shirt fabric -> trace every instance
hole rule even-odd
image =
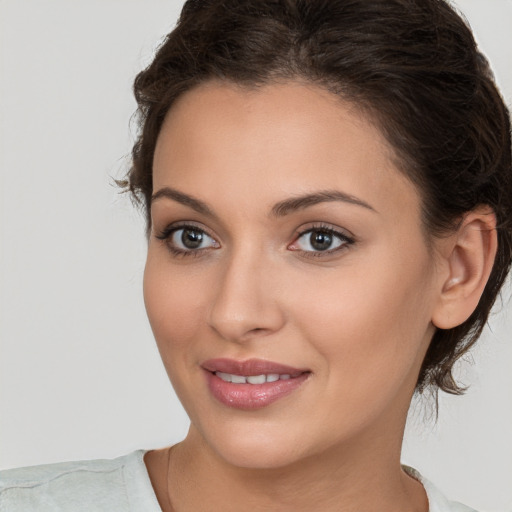
[[[0,512],[161,512],[143,459],[147,450],[138,450],[127,455],[109,460],[98,460],[66,462],[0,471]],[[461,504],[450,501],[430,482],[419,474],[416,470],[407,466],[401,466],[409,475],[421,482],[425,489],[429,502],[429,512],[477,512]]]

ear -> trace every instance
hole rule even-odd
[[[439,296],[432,317],[432,321],[435,326],[442,329],[448,329],[458,326],[468,319],[476,308],[483,292],[491,272],[496,254],[497,248],[496,217],[492,209],[487,206],[481,206],[467,213],[456,232],[443,241],[441,253],[443,271],[440,275],[441,279]]]

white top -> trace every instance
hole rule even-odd
[[[143,458],[147,450],[139,450],[115,459],[67,462],[0,471],[0,512],[161,512]],[[448,501],[436,487],[412,468],[403,465],[404,470],[423,484],[429,500],[429,512],[477,512],[459,503]]]

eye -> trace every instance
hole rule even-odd
[[[207,249],[220,247],[219,243],[203,230],[195,226],[189,225],[183,226],[170,226],[157,236],[158,239],[165,241],[168,247],[174,254],[185,255],[192,254],[196,255],[200,252]]]
[[[313,253],[310,255],[318,256],[327,253],[335,252],[344,248],[355,241],[342,233],[327,227],[315,227],[303,232],[299,234],[298,238],[288,247],[291,250],[302,251],[308,253]]]

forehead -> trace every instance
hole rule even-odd
[[[154,191],[169,185],[206,199],[218,197],[239,203],[240,197],[244,197],[243,206],[271,204],[284,196],[334,188],[359,197],[373,205],[377,210],[396,209],[396,200],[400,198],[400,204],[418,210],[419,200],[415,187],[394,165],[394,153],[376,125],[355,106],[315,85],[294,82],[268,85],[252,89],[211,81],[182,95],[168,113],[158,139],[154,162]]]

